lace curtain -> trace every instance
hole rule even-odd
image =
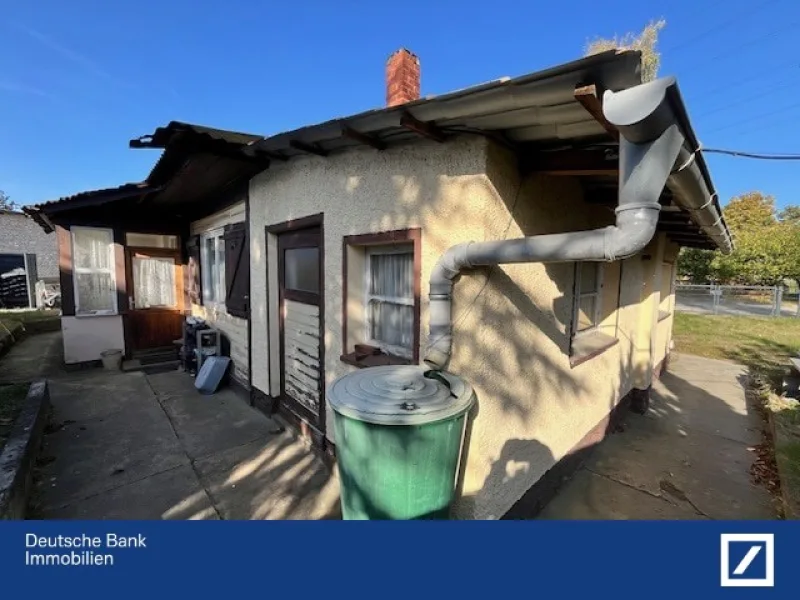
[[[82,228],[73,228],[73,263],[77,310],[80,313],[113,312],[115,307],[115,297],[116,289],[114,267],[112,256],[113,239],[110,231],[102,229]]]
[[[134,257],[132,261],[134,281],[134,300],[136,308],[165,307],[172,307],[176,305],[175,290],[174,259],[162,257]]]
[[[386,345],[396,352],[400,348],[410,352],[413,342],[413,253],[404,253],[384,254],[376,253],[369,256],[368,325],[371,339],[381,345]]]

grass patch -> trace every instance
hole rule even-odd
[[[26,384],[14,384],[12,385],[0,386],[0,451],[3,448],[15,421],[24,404],[27,394],[29,386]]]
[[[767,408],[772,412],[773,420],[775,427],[775,454],[783,496],[785,500],[787,517],[796,519],[800,519],[800,403],[773,395],[767,404]]]
[[[711,315],[700,315],[677,313],[674,320],[673,338],[677,352],[735,361],[747,366],[753,376],[767,382],[773,390],[779,390],[788,365],[788,357],[800,355],[800,319],[791,317],[754,317]]]

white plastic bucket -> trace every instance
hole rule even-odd
[[[122,358],[122,350],[116,349],[101,351],[101,358],[103,366],[106,370],[120,370]]]

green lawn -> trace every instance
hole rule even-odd
[[[703,315],[676,313],[673,336],[676,352],[732,360],[748,366],[753,374],[762,376],[775,389],[779,389],[782,377],[788,364],[788,357],[800,355],[800,318],[786,317],[779,318]]]

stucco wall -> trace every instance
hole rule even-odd
[[[38,278],[55,278],[59,276],[57,242],[55,234],[46,234],[42,228],[24,214],[0,211],[0,254],[8,253],[21,254],[36,253],[37,272]]]
[[[614,213],[584,204],[582,188],[576,179],[533,175],[520,182],[514,157],[480,138],[464,138],[444,144],[421,142],[382,151],[360,149],[326,158],[311,157],[272,167],[251,181],[251,261],[253,385],[266,393],[277,393],[275,377],[270,382],[268,365],[274,365],[277,346],[275,298],[274,247],[268,254],[264,226],[324,211],[326,383],[352,369],[341,362],[342,236],[415,227],[422,227],[422,347],[427,342],[427,280],[437,259],[450,245],[469,240],[488,240],[596,227],[612,222]],[[601,419],[634,384],[634,344],[642,321],[639,302],[644,270],[640,256],[606,268],[603,329],[618,337],[619,343],[597,357],[572,369],[568,355],[574,272],[573,263],[518,265],[466,272],[457,285],[454,302],[455,350],[450,370],[468,379],[476,388],[480,404],[470,429],[462,498],[457,507],[458,517],[498,518]]]
[[[233,375],[241,384],[248,385],[248,325],[247,320],[229,314],[224,306],[204,306],[192,304],[191,311],[193,315],[204,319],[220,330],[230,343],[230,354],[233,364]],[[245,221],[245,202],[241,201],[221,211],[190,224],[190,234],[197,235],[232,224]]]
[[[109,349],[125,350],[124,335],[122,316],[115,315],[113,316],[100,316],[84,317],[62,316],[61,320],[64,350],[64,359],[66,364],[71,364],[88,361],[100,360],[102,351]]]

